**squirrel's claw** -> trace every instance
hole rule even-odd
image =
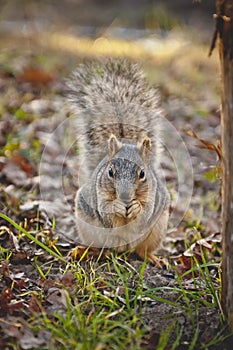
[[[126,218],[127,214],[127,209],[124,203],[121,201],[117,199],[116,199],[113,204],[113,211],[116,215],[121,217]]]
[[[118,199],[117,198],[114,202],[113,206],[113,210],[116,215],[128,219],[126,220],[131,220],[136,218],[141,211],[142,208],[140,202],[136,200],[133,200],[130,204],[130,205],[125,204],[125,203]]]
[[[127,209],[127,219],[135,219],[141,211],[142,208],[140,202],[136,200],[133,200],[131,205]]]
[[[147,257],[147,260],[155,265],[155,267],[160,268],[162,269],[164,265],[167,269],[168,265],[169,267],[168,260],[165,258],[158,257],[151,253],[149,253]]]

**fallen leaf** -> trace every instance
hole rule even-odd
[[[64,286],[68,287],[72,287],[74,284],[74,277],[73,273],[68,271],[68,272],[65,273],[61,280],[61,282]]]
[[[1,274],[6,280],[11,281],[10,274],[9,266],[9,262],[8,261],[4,261],[4,259],[1,263],[0,268],[0,272]],[[0,295],[0,299],[1,297],[1,296],[3,292],[3,290],[1,294]]]
[[[65,289],[61,289],[56,287],[53,287],[48,290],[48,295],[46,299],[48,302],[57,308],[65,309],[66,311],[67,307],[67,301],[68,293]]]
[[[9,303],[12,298],[13,294],[12,290],[10,288],[6,287],[2,290],[2,291],[0,295],[0,304],[5,306],[5,305]]]
[[[11,337],[13,337],[17,339],[20,339],[22,335],[21,336],[20,329],[22,327],[22,323],[17,319],[17,322],[9,321],[1,318],[0,321],[0,323],[1,327],[5,334],[6,334]],[[1,349],[5,349],[5,347],[0,347]],[[0,344],[1,346],[1,342]]]
[[[81,246],[79,245],[72,249],[69,255],[74,259],[79,260],[88,260],[92,258],[97,259],[98,259],[101,261],[105,259],[110,256],[110,251],[106,249],[103,250],[103,249],[98,248]]]
[[[34,167],[30,164],[28,160],[18,153],[14,153],[12,157],[13,161],[18,164],[21,170],[22,170],[29,175],[31,175],[35,173],[35,171]]]
[[[48,349],[49,347],[49,341],[51,337],[51,333],[47,331],[42,330],[37,333],[33,333],[31,330],[26,327],[24,329],[24,333],[19,342],[22,349],[25,350],[31,349],[42,348],[42,347]]]
[[[20,81],[27,82],[37,85],[47,85],[52,82],[55,78],[55,76],[51,73],[39,68],[30,67],[26,68],[22,74],[18,76],[18,80]]]
[[[40,312],[40,311],[42,307],[40,302],[35,294],[33,293],[31,296],[29,303],[29,309],[31,313],[36,313]]]
[[[32,180],[28,176],[26,172],[20,168],[19,164],[17,163],[12,159],[10,159],[4,167],[2,171],[2,175],[5,175],[6,178],[9,183],[14,184],[17,186],[23,186],[25,187],[30,185]]]
[[[13,315],[15,311],[21,310],[24,306],[24,300],[20,300],[18,301],[14,300],[12,301],[7,305],[8,313],[11,315]]]
[[[9,228],[5,226],[1,226],[0,229],[0,236],[4,234],[5,233],[6,233],[10,236],[9,237],[13,244],[16,251],[19,251],[19,244],[18,239],[14,234]]]

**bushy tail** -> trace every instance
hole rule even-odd
[[[126,60],[108,60],[104,62],[97,62],[85,65],[81,64],[67,83],[67,94],[73,111],[77,117],[77,131],[78,141],[81,148],[81,156],[89,176],[106,154],[106,142],[109,138],[111,134],[115,134],[116,137],[127,142],[140,141],[146,135],[150,137],[152,145],[152,149],[155,154],[158,154],[159,120],[161,117],[161,113],[158,103],[158,94],[156,90],[150,87],[142,72],[139,68],[137,64],[133,64]]]

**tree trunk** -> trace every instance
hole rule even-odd
[[[223,164],[222,210],[222,246],[223,252],[222,275],[222,306],[231,328],[233,329],[233,0],[216,0],[216,7],[217,13],[215,16],[217,21],[216,28],[216,33],[218,33],[219,43],[219,51],[221,68],[222,88],[222,104],[221,127],[221,133]]]

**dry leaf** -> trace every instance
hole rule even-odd
[[[49,72],[39,68],[28,67],[30,68],[25,69],[24,71],[18,78],[19,81],[28,82],[37,85],[47,85],[53,81],[55,77],[54,76],[54,75]]]
[[[13,161],[18,164],[21,169],[22,170],[26,173],[30,175],[35,173],[35,169],[34,168],[28,161],[19,154],[18,153],[14,153],[12,157]]]
[[[99,248],[89,247],[89,248],[79,245],[81,246],[77,246],[70,252],[70,256],[74,259],[78,260],[82,259],[83,260],[88,260],[92,258],[97,259],[101,258],[100,259],[100,261],[106,258],[110,255],[110,251],[108,250],[104,250]],[[101,253],[101,257],[100,255]]]

